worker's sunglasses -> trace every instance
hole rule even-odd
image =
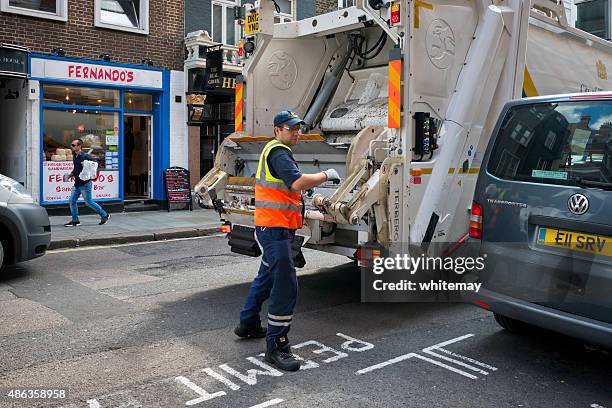
[[[295,125],[297,126],[282,126],[282,129],[292,132],[296,132],[301,130],[301,126],[299,125]]]
[[[79,145],[77,144],[71,144],[72,147],[76,147]]]

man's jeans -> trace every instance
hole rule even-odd
[[[79,220],[78,212],[77,201],[80,195],[82,195],[85,201],[86,205],[93,209],[95,211],[103,218],[107,216],[107,214],[102,207],[93,201],[92,194],[93,183],[91,181],[81,187],[73,186],[71,195],[70,200],[70,208],[72,219],[75,222]]]

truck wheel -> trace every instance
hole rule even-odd
[[[3,244],[1,240],[0,241],[0,268],[1,270],[3,266],[4,254]]]
[[[494,317],[497,323],[502,327],[508,331],[512,333],[519,333],[525,331],[527,324],[515,319],[504,316],[494,312]]]

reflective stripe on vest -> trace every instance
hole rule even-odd
[[[303,222],[302,215],[302,204],[301,193],[288,188],[282,180],[273,176],[268,166],[267,159],[272,149],[277,147],[281,148],[285,148],[291,151],[289,147],[274,139],[266,144],[260,156],[259,162],[256,175],[255,192],[255,226],[281,227],[289,229],[297,229],[301,228]]]

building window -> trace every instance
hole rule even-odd
[[[138,33],[148,34],[149,28],[149,0],[95,0],[95,25],[99,27]]]
[[[605,39],[610,40],[611,36],[610,8],[610,4],[609,0],[589,0],[576,3],[577,13],[576,27],[580,29]]]
[[[275,24],[278,23],[284,23],[294,21],[296,13],[296,10],[294,9],[295,5],[293,0],[276,0],[276,3],[279,7],[280,11],[275,12],[275,16],[274,20]]]
[[[43,18],[63,21],[67,21],[67,0],[0,0],[0,9],[2,12],[19,14]]]
[[[238,31],[236,28],[236,23],[234,19],[234,7],[238,5],[237,2],[231,1],[216,1],[212,3],[212,37],[214,42],[224,44],[233,45],[237,44],[236,32]]]
[[[341,9],[350,7],[355,6],[355,0],[338,0],[338,8]]]

